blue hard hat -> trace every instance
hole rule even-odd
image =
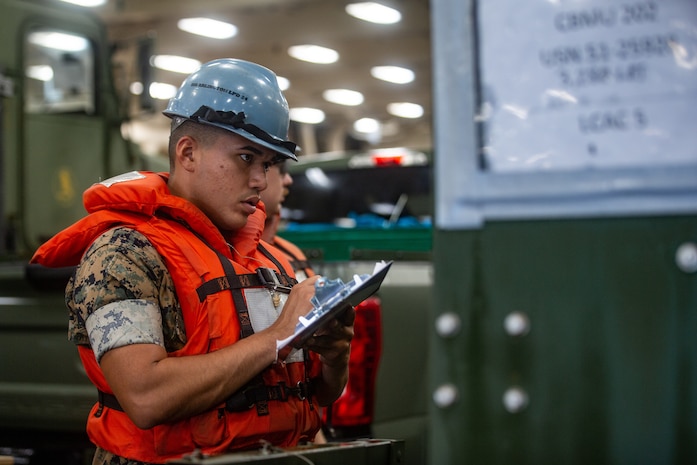
[[[274,72],[258,64],[243,60],[227,58],[216,60],[203,64],[199,69],[184,80],[177,93],[170,101],[163,114],[173,119],[189,120],[222,128],[237,134],[253,142],[275,151],[285,157],[297,160],[295,153],[297,148],[294,143],[286,140],[289,126],[289,110],[287,102],[278,84],[277,77]]]

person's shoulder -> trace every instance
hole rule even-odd
[[[133,245],[134,246],[151,246],[150,241],[140,232],[130,227],[124,226],[118,226],[108,230],[103,233],[92,243],[101,245],[112,244],[120,245],[126,247]]]
[[[278,235],[274,236],[274,243],[276,247],[280,249],[295,260],[308,260],[301,248],[292,242]]]
[[[94,240],[85,255],[83,261],[88,260],[92,262],[99,262],[103,264],[124,260],[131,262],[142,263],[145,268],[150,269],[164,268],[163,259],[152,244],[145,235],[131,228],[127,227],[119,226],[106,231]]]
[[[100,248],[117,249],[123,252],[132,250],[137,251],[149,248],[155,249],[146,236],[136,230],[129,227],[121,226],[109,229],[103,233],[94,240],[90,247],[92,250]]]

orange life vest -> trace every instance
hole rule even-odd
[[[375,386],[382,345],[381,302],[377,296],[372,296],[355,307],[354,335],[351,344],[349,364],[349,379],[340,397],[330,405],[324,408],[322,420],[328,435],[333,439],[368,437],[372,435],[372,425],[374,414]],[[277,235],[273,239],[273,245],[287,256],[299,280],[302,276],[309,277],[316,274],[310,265],[303,251],[295,244]]]
[[[307,258],[300,248],[291,242],[277,235],[273,239],[273,245],[286,255],[293,269],[296,273],[300,272],[304,273],[304,277],[310,277],[316,274],[312,269]]]
[[[115,226],[129,227],[145,235],[162,257],[172,277],[183,313],[187,342],[183,348],[167,355],[174,357],[206,353],[234,344],[249,325],[241,324],[235,309],[240,310],[239,297],[233,293],[255,285],[252,281],[260,264],[279,273],[285,270],[292,274],[289,262],[273,246],[265,245],[275,259],[269,257],[258,247],[265,216],[262,208],[249,218],[247,226],[229,240],[239,253],[234,262],[225,238],[195,206],[179,197],[169,194],[166,174],[134,172],[93,185],[85,192],[83,199],[89,215],[58,234],[37,250],[31,262],[53,267],[75,266],[91,243],[102,233]],[[205,454],[215,455],[230,450],[254,447],[263,439],[281,447],[294,446],[301,440],[312,440],[321,423],[312,396],[285,387],[305,386],[308,380],[320,374],[322,366],[314,355],[309,362],[276,363],[266,369],[258,381],[265,387],[282,388],[266,391],[280,393],[280,398],[259,399],[254,409],[247,397],[241,408],[231,408],[228,403],[188,419],[143,430],[135,426],[124,412],[99,401],[92,409],[87,422],[87,434],[95,444],[117,455],[145,462],[162,463],[198,449]],[[79,346],[78,350],[90,380],[103,393],[112,394],[90,347]],[[225,273],[223,258],[228,264]],[[229,263],[235,270],[230,272]]]

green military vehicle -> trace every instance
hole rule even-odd
[[[514,0],[431,1],[434,101],[434,311],[430,319],[428,463],[435,464],[684,464],[697,462],[697,342],[697,133],[694,128],[697,93],[696,40],[697,9],[692,1],[628,1],[518,2]]]
[[[46,239],[84,215],[81,194],[92,183],[122,172],[135,169],[159,169],[165,165],[161,161],[141,155],[121,134],[124,110],[116,96],[112,81],[111,50],[101,24],[84,11],[50,4],[11,0],[1,0],[0,5],[0,114],[0,337],[0,447],[34,449],[34,461],[39,460],[36,454],[48,453],[54,463],[66,463],[88,445],[85,435],[85,414],[96,399],[96,393],[86,377],[75,349],[66,340],[66,311],[61,290],[66,276],[40,276],[39,291],[25,280],[25,266],[33,251]]]

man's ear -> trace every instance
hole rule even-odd
[[[175,148],[175,153],[176,163],[188,171],[193,171],[195,163],[196,150],[198,145],[196,140],[189,135],[185,135],[178,139]]]

